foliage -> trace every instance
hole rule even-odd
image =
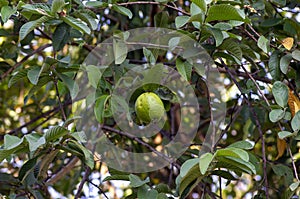
[[[86,186],[107,198],[203,198],[241,198],[245,197],[262,198],[291,198],[299,194],[299,159],[300,103],[299,99],[300,85],[300,53],[299,46],[300,30],[299,15],[300,3],[296,0],[213,1],[209,0],[177,1],[167,0],[143,1],[94,1],[66,0],[32,1],[0,0],[1,21],[0,32],[0,73],[1,77],[0,94],[0,196],[6,196],[10,198],[49,198],[55,193],[60,196],[93,197],[82,188]],[[160,155],[159,148],[170,141],[179,127],[178,109],[176,95],[161,85],[144,85],[132,94],[128,107],[121,98],[116,102],[112,100],[113,90],[121,77],[138,63],[152,65],[164,63],[176,70],[193,88],[200,106],[200,121],[197,135],[186,152],[176,160],[170,162],[169,166],[156,171],[139,174],[135,174],[118,171],[105,164],[93,146],[94,142],[85,130],[75,127],[78,122],[90,122],[74,114],[73,109],[83,104],[78,97],[80,90],[76,81],[79,71],[83,70],[87,71],[89,83],[97,90],[96,96],[86,96],[86,104],[94,106],[93,113],[108,138],[117,146],[135,152],[154,152]],[[220,137],[207,153],[200,153],[211,118],[210,97],[203,79],[204,73],[198,68],[191,65],[188,60],[177,57],[169,59],[166,52],[146,48],[135,52],[130,52],[126,45],[126,30],[150,26],[173,29],[193,39],[206,50],[224,79],[226,90],[224,97],[227,106],[226,121]],[[154,92],[162,99],[167,113],[168,120],[158,134],[148,139],[140,139],[120,130],[113,118],[113,110],[117,102],[131,113],[125,117],[133,118],[133,123],[139,124],[134,108],[135,101],[140,94],[149,91]],[[113,36],[112,50],[115,61],[105,72],[94,66],[81,65],[94,46]],[[117,196],[112,189],[121,189],[114,183],[118,181],[128,182],[126,187],[122,187],[123,196]],[[180,41],[175,37],[170,39],[169,48],[175,48]],[[157,75],[153,72],[149,77]]]

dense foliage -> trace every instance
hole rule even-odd
[[[98,195],[102,198],[241,198],[290,198],[300,194],[298,171],[300,163],[299,158],[300,103],[299,99],[300,85],[300,52],[299,48],[300,28],[300,4],[298,0],[240,0],[236,1],[210,0],[177,0],[133,1],[29,0],[0,0],[1,15],[0,38],[0,147],[0,198],[39,198],[62,197],[89,198]],[[133,92],[128,104],[129,116],[136,125],[144,126],[134,111],[134,102],[142,92],[155,92],[163,101],[166,111],[166,122],[158,132],[150,138],[138,137],[119,128],[113,114],[117,103],[123,103],[122,99],[112,100],[114,90],[124,75],[134,67],[143,64],[155,69],[142,75],[154,78],[160,72],[154,68],[164,64],[177,71],[180,75],[193,89],[199,105],[199,121],[187,121],[193,126],[198,126],[196,135],[187,150],[176,160],[164,156],[160,148],[173,139],[180,125],[180,117],[185,118],[178,105],[179,95],[164,86],[150,83],[142,86]],[[222,98],[226,103],[226,119],[218,133],[217,139],[203,152],[205,136],[211,122],[211,97],[204,78],[205,72],[182,57],[169,55],[167,51],[147,47],[131,52],[126,48],[126,31],[145,27],[167,28],[189,37],[205,49],[225,85]],[[118,147],[134,152],[152,152],[168,161],[168,166],[151,172],[137,173],[118,171],[102,160],[103,156],[96,148],[97,132],[88,132],[80,128],[80,123],[90,124],[90,117],[95,118],[107,138]],[[115,61],[103,70],[97,66],[81,64],[97,45],[113,37],[112,50]],[[90,96],[78,97],[80,90],[77,79],[82,71],[87,71],[89,83],[97,89],[94,98]],[[74,110],[86,103],[93,107],[93,116],[79,117]],[[178,42],[175,36],[166,46],[170,49],[176,48]],[[135,80],[123,78],[124,84]]]

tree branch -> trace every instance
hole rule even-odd
[[[235,83],[239,90],[242,94],[248,105],[249,109],[253,116],[255,120],[255,123],[260,135],[260,137],[262,144],[262,150],[263,168],[263,174],[264,178],[265,186],[266,199],[269,199],[268,187],[267,170],[267,163],[265,142],[264,135],[262,130],[261,125],[259,121],[256,113],[253,109],[252,105],[245,94],[244,94],[242,89],[239,84],[235,78],[230,72],[228,67],[221,58],[219,58],[220,62],[221,62],[223,67],[226,69],[227,73],[230,77],[234,83]]]
[[[119,130],[105,125],[101,125],[101,128],[118,134],[129,138],[135,141],[144,146],[153,152],[157,155],[169,162],[171,164],[175,164],[173,165],[180,169],[180,165],[179,165],[173,160],[167,156],[165,154],[161,153],[154,148],[152,146],[138,138],[133,135],[129,134],[130,133],[124,132]]]
[[[11,73],[18,67],[24,63],[26,61],[32,56],[38,53],[51,46],[51,44],[46,44],[33,51],[27,55],[19,62],[18,62],[7,71],[1,75],[1,81],[5,80],[3,79],[5,78]]]
[[[135,5],[147,4],[150,5],[162,5],[169,8],[181,13],[185,15],[190,16],[190,13],[187,12],[183,10],[173,6],[167,4],[163,4],[158,2],[146,1],[137,1],[135,2],[131,2],[121,3],[117,4],[120,6]]]

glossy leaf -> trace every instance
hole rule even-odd
[[[288,54],[284,55],[282,58],[281,56],[280,63],[280,69],[283,74],[287,74],[288,69],[291,59],[292,61],[292,56],[291,54]]]
[[[75,29],[76,29],[83,32],[87,34],[90,34],[91,32],[90,28],[85,24],[81,21],[80,20],[70,16],[65,16],[67,17],[62,17],[62,20],[69,25]]]
[[[244,21],[245,18],[234,6],[225,4],[221,4],[219,5],[212,5],[208,10],[206,21],[207,22],[219,20],[222,21],[227,20],[231,20]]]
[[[269,40],[264,37],[265,36],[260,36],[258,40],[258,44],[257,42],[258,47],[264,51],[266,53],[270,52],[269,51]]]
[[[293,118],[291,122],[292,128],[294,132],[298,132],[300,129],[300,112],[298,111]]]
[[[214,155],[210,153],[206,153],[204,154],[200,157],[199,164],[200,171],[203,176],[206,172],[207,172],[208,168],[212,161],[214,156],[212,156]]]
[[[133,15],[131,11],[127,8],[126,8],[122,6],[114,5],[113,4],[112,9],[126,16],[130,19],[134,16]]]
[[[26,23],[21,27],[20,31],[19,35],[20,33],[20,40],[23,40],[29,33],[30,32],[36,28],[41,26],[42,24],[51,19],[51,18],[46,16],[42,16],[42,17],[34,21],[31,21]]]
[[[272,91],[273,95],[277,104],[282,107],[286,107],[288,101],[289,91],[288,87],[283,83],[279,81],[277,81],[273,84]]]

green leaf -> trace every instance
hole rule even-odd
[[[113,39],[113,47],[115,62],[115,64],[119,64],[123,63],[127,56],[128,50],[126,43],[124,41],[117,39]]]
[[[199,158],[191,159],[192,160],[197,160],[196,165],[190,168],[187,172],[185,176],[182,176],[182,175],[181,171],[180,174],[176,179],[176,184],[177,184],[180,196],[180,199],[184,199],[193,189],[200,181],[200,180],[205,176],[201,175],[199,167]]]
[[[274,78],[272,79],[279,80],[280,78],[280,74],[281,76],[279,64],[279,59],[278,55],[279,55],[278,51],[274,51],[276,52],[273,52],[269,59],[269,71],[271,75]]]
[[[100,71],[99,67],[91,65],[90,65],[86,67],[86,69],[88,76],[89,83],[95,88],[97,88],[102,75],[101,71]]]
[[[273,27],[281,23],[282,21],[282,19],[280,18],[271,18],[264,20],[260,25],[263,27]]]
[[[147,185],[144,185],[140,187],[139,186],[137,194],[137,198],[150,199],[157,199],[158,194],[157,190],[153,189],[149,189],[151,188]]]
[[[162,193],[159,193],[156,198],[157,199],[169,199],[169,198],[166,194]]]
[[[28,10],[30,13],[35,14],[43,15],[47,16],[51,16],[50,14],[51,12],[50,5],[45,3],[37,3],[33,4],[26,4],[22,6],[22,8]]]
[[[22,79],[23,79],[28,76],[27,75],[27,74],[30,69],[31,68],[25,68],[27,69],[22,69],[12,76],[10,80],[9,81],[8,86],[9,88],[16,83]]]
[[[42,71],[42,68],[38,67],[34,67],[32,68],[28,71],[27,76],[30,82],[35,85],[38,83],[39,78]]]
[[[11,16],[12,15],[18,10],[16,9],[14,9],[9,6],[3,6],[1,9],[1,17],[4,23],[6,23],[9,19]]]
[[[240,171],[245,172],[249,174],[256,174],[256,170],[254,165],[251,163],[247,161],[245,161],[239,158],[231,156],[221,156],[217,157],[218,161],[221,162],[223,167],[235,171],[239,172]]]
[[[62,20],[69,25],[75,29],[76,29],[83,32],[87,34],[91,34],[91,31],[89,27],[81,21],[80,20],[70,16],[65,16],[67,17],[62,17]]]
[[[205,0],[192,0],[192,2],[196,5],[205,13],[207,10],[207,5]]]
[[[79,91],[79,87],[76,81],[72,78],[64,74],[58,74],[59,77],[67,87],[70,93],[72,99],[76,99],[75,98],[77,95]]]
[[[294,59],[298,61],[300,61],[300,50],[294,50],[292,53],[293,60]]]
[[[137,176],[133,174],[131,174],[129,175],[130,185],[134,188],[140,187],[144,185],[145,185],[145,184],[150,182],[150,179],[148,177],[144,180],[142,180]]]
[[[225,38],[221,30],[219,29],[213,28],[211,28],[209,29],[213,36],[214,36],[216,44],[216,47],[220,46],[223,42]]]
[[[189,81],[188,75],[190,78],[190,75],[188,73],[192,71],[186,71],[186,66],[185,62],[182,61],[182,60],[178,58],[177,60],[176,58],[176,67],[179,74],[187,81]]]
[[[191,169],[196,166],[198,167],[198,166],[200,159],[198,158],[193,158],[195,159],[190,159],[184,162],[185,163],[181,166],[180,175],[182,177],[186,176]],[[200,173],[200,170],[199,171]]]
[[[21,28],[19,33],[20,37],[20,40],[23,40],[31,31],[40,26],[44,23],[51,19],[50,17],[46,16],[42,16],[42,17],[34,21],[31,21],[24,24]]]
[[[300,183],[299,181],[297,182],[292,183],[289,187],[291,191],[294,191],[299,187]]]
[[[156,59],[151,50],[146,49],[148,48],[143,47],[143,53],[148,63],[151,63],[149,64],[154,65],[156,63]]]
[[[19,172],[18,178],[21,182],[27,175],[27,174],[33,170],[36,164],[37,159],[36,157],[34,158],[29,160],[23,164]]]
[[[38,90],[49,82],[52,81],[52,77],[51,77],[48,75],[44,76],[41,76],[41,77],[38,82],[37,85],[33,86],[30,90],[27,96],[25,97],[24,101],[25,105],[27,101],[30,97],[32,97],[35,92],[38,91]]]
[[[241,60],[242,58],[242,51],[240,45],[233,39],[226,39],[219,48],[225,50],[229,52],[238,59]]]
[[[216,157],[226,156],[226,158],[230,156],[231,157],[239,158],[246,162],[249,161],[249,156],[247,152],[242,149],[238,148],[230,147],[226,147],[228,148],[220,149],[215,153]]]
[[[157,13],[154,17],[154,23],[155,27],[168,28],[169,15],[167,11],[165,11]]]
[[[70,35],[71,26],[65,23],[60,23],[56,28],[53,34],[52,40],[53,44],[52,44],[55,51],[58,51],[62,49],[65,45],[69,41]]]
[[[223,178],[229,180],[237,180],[230,172],[223,170],[215,170],[211,172],[211,175],[215,175]]]
[[[277,81],[273,84],[272,91],[273,95],[277,104],[283,108],[286,107],[288,100],[288,96],[289,90],[287,86],[283,83],[279,81]]]
[[[220,4],[222,5],[212,5],[209,9],[207,15],[206,22],[214,21],[218,20],[222,21],[227,20],[231,20],[244,21],[245,18],[234,6],[225,4]]]
[[[169,40],[168,44],[169,48],[171,51],[175,50],[179,43],[181,38],[179,37],[173,37]]]
[[[62,11],[64,6],[65,6],[65,1],[63,0],[53,0],[52,3],[51,12],[54,13],[58,13]]]
[[[53,141],[54,141],[68,134],[69,131],[66,129],[60,126],[57,126],[53,127],[45,132],[44,137],[45,138],[47,143]]]
[[[37,151],[35,150],[41,146],[46,143],[45,137],[41,137],[35,134],[29,134],[25,135],[25,138],[29,144],[29,148],[30,152]]]
[[[19,137],[7,134],[4,137],[4,149],[12,149],[20,145],[23,141],[24,140],[19,138]]]
[[[269,114],[269,117],[270,121],[274,123],[279,121],[280,120],[284,117],[285,113],[282,109],[276,109],[272,110]]]
[[[87,141],[87,137],[84,131],[77,131],[79,132],[75,132],[70,135],[73,137],[78,141],[82,143],[88,142]]]
[[[25,153],[29,150],[28,149],[26,142],[25,143],[24,138],[21,138],[21,139],[16,136],[14,136],[6,134],[4,137],[4,145],[3,149],[0,149],[0,162],[1,162],[6,158],[13,154],[13,153],[21,151]]]
[[[183,26],[189,21],[190,17],[188,16],[177,16],[175,19],[175,24],[176,28],[181,28]]]
[[[291,125],[294,132],[298,132],[300,129],[300,111],[298,111],[293,118],[291,122]]]
[[[103,95],[97,99],[94,107],[94,111],[97,121],[102,124],[104,121],[104,116],[105,106],[110,96],[111,95]]]
[[[258,40],[258,43],[257,44],[260,49],[264,51],[262,52],[268,53],[269,51],[269,40],[267,39],[262,35],[261,35]]]
[[[120,174],[116,174],[118,175],[113,175],[105,177],[103,180],[103,182],[113,180],[120,180],[129,181],[129,175],[125,174],[127,175]]]
[[[214,157],[214,155],[210,153],[206,153],[200,156],[199,165],[200,171],[203,176],[206,173],[208,168],[212,161]]]
[[[84,155],[84,163],[92,169],[94,168],[94,156],[92,152],[85,147],[79,143],[73,140],[70,140],[72,141],[68,141],[70,142],[77,146],[83,153]]]
[[[281,139],[287,138],[293,136],[293,133],[292,133],[288,131],[281,131],[278,133],[278,137]]]
[[[288,54],[287,54],[282,57],[281,56],[280,63],[280,69],[283,74],[287,74],[289,64],[293,57],[292,56],[289,52]]]
[[[100,7],[106,7],[108,4],[106,2],[98,1],[88,1],[86,4],[87,7],[97,7],[95,8]]]
[[[286,4],[286,0],[271,0],[271,2],[272,2],[279,6],[285,6]]]
[[[120,13],[121,14],[125,15],[126,16],[130,19],[131,19],[133,15],[132,12],[128,9],[124,7],[116,5],[114,5],[113,4],[112,9]]]
[[[79,12],[75,15],[83,21],[87,23],[90,27],[92,30],[96,30],[98,27],[98,23],[97,23],[95,18],[90,15],[90,14],[82,12],[83,13]]]
[[[246,141],[242,140],[244,141],[239,141],[235,142],[227,147],[232,147],[237,148],[244,149],[248,150],[253,149],[254,145],[247,141]]]

